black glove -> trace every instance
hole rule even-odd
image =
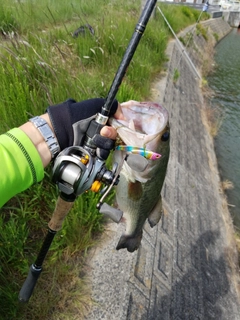
[[[72,99],[70,99],[60,104],[48,107],[47,110],[61,150],[73,145],[82,145],[84,141],[84,137],[87,129],[91,120],[95,118],[95,115],[101,111],[101,109],[105,102],[105,99],[100,98],[96,98],[77,102]],[[117,100],[114,100],[111,109],[109,116],[113,116],[117,110],[118,104]],[[101,137],[107,139],[105,144],[103,141],[105,141],[100,138],[101,141],[99,146],[97,141],[96,144],[99,148],[102,148],[104,143],[104,149],[108,150],[109,146],[107,140],[112,140],[107,138]],[[114,145],[111,141],[111,146]]]

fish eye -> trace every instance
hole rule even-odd
[[[168,141],[170,136],[170,134],[167,130],[166,132],[164,132],[161,138],[162,141]]]

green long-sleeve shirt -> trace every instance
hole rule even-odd
[[[15,128],[0,136],[0,208],[12,197],[18,193],[24,191],[33,184],[38,182],[43,179],[44,173],[44,168],[40,156],[35,147],[27,135],[22,130]]]

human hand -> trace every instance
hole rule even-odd
[[[103,136],[111,139],[116,140],[117,135],[117,131],[113,127],[109,126],[105,126],[101,129],[100,134]],[[114,118],[121,120],[125,119],[123,114],[121,105],[123,104],[118,103],[118,106],[116,112],[114,114]]]
[[[70,104],[66,103],[51,107],[50,106],[47,113],[40,115],[48,124],[52,131],[59,130],[58,136],[54,131],[60,145],[62,151],[65,147],[72,146],[73,136],[73,129],[71,125],[71,121],[78,121],[80,118],[75,116],[75,111],[72,116],[70,114],[72,103],[74,108],[78,109],[77,111],[83,111],[84,110],[88,112],[90,116],[100,111],[104,103],[104,99],[93,99],[85,101],[81,103],[75,103],[72,99]],[[42,161],[44,167],[46,167],[50,162],[52,158],[52,155],[49,148],[40,132],[36,128],[31,122],[27,122],[19,127],[30,139],[36,148],[39,154]],[[116,140],[117,133],[115,129],[109,126],[104,126],[101,130],[100,134],[108,140]],[[123,116],[120,104],[115,100],[110,114],[117,118],[122,120]],[[52,117],[50,121],[49,113],[52,113]],[[84,118],[84,112],[82,115],[80,112],[80,116]],[[94,108],[91,108],[92,104],[94,104]],[[87,111],[86,107],[91,107]],[[95,117],[94,116],[89,118],[91,119]],[[105,144],[104,141],[101,143]],[[66,118],[66,124],[64,120],[65,120]],[[110,149],[108,149],[108,154]],[[66,137],[63,135],[66,134]],[[79,107],[83,106],[83,108]]]
[[[130,107],[136,103],[140,103],[139,102],[134,100],[130,100],[120,104],[119,102],[118,105],[116,112],[114,114],[114,118],[116,118],[118,120],[124,120],[125,118],[123,110]],[[100,133],[101,133],[101,135],[109,138],[115,140],[117,136],[117,132],[113,127],[109,126],[104,126],[106,127],[103,127]]]
[[[97,98],[78,102],[73,101],[75,100],[68,100],[60,104],[48,107],[47,112],[50,118],[51,123],[58,141],[61,150],[73,145],[82,145],[84,137],[90,122],[101,109],[105,102],[105,99]],[[115,139],[117,135],[115,129],[107,126],[101,129],[101,134],[107,138],[111,139]],[[121,108],[116,99],[113,103],[109,116],[121,117]]]

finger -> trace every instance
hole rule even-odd
[[[118,103],[118,108],[114,115],[115,118],[120,120],[124,120],[125,118],[122,111],[121,105],[122,104]]]
[[[117,136],[117,133],[115,129],[109,126],[105,126],[101,129],[100,133],[102,136],[115,140]]]

